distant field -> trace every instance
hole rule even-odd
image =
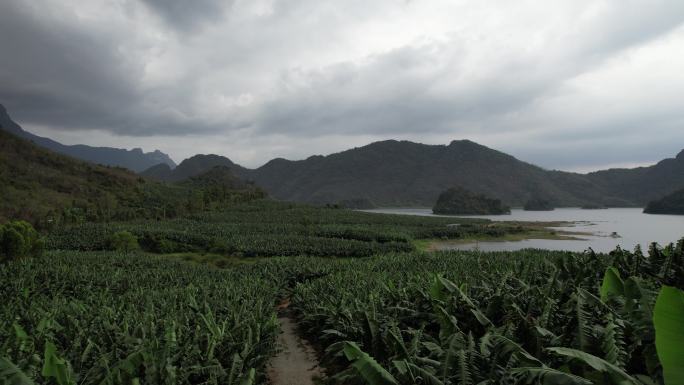
[[[487,220],[473,219],[403,216],[366,213],[342,209],[317,207],[263,200],[234,206],[229,210],[192,215],[182,218],[162,221],[154,220],[127,222],[93,223],[71,226],[64,226],[49,233],[47,246],[51,249],[92,251],[108,249],[108,238],[118,231],[128,231],[135,235],[145,251],[160,253],[199,252],[211,252],[240,257],[284,256],[359,257],[391,252],[402,252],[416,250],[413,241],[419,239],[471,239],[479,237],[488,239],[512,235],[523,238],[527,232],[536,236],[541,232],[552,233],[544,229],[516,224],[497,224]]]

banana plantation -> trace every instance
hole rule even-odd
[[[297,257],[263,259],[222,269],[146,255],[105,252],[50,252],[41,257],[19,260],[0,266],[0,357],[0,380],[10,384],[265,384],[267,363],[277,350],[276,302],[289,296],[304,336],[315,345],[329,374],[325,381],[332,384],[678,384],[682,378],[684,318],[684,241],[662,248],[654,244],[647,253],[618,250],[608,254],[525,251],[509,253],[444,252],[440,253],[392,253],[357,259]]]
[[[273,202],[253,202],[224,211],[170,220],[81,224],[47,233],[44,252],[0,262],[0,384],[25,385],[211,384],[234,385],[269,384],[268,364],[279,351],[278,303],[287,302],[300,336],[314,346],[326,375],[319,382],[329,385],[469,385],[522,384],[565,385],[682,385],[684,376],[684,239],[675,244],[626,251],[619,248],[608,254],[531,250],[486,253],[474,251],[420,252],[414,244],[419,239],[451,239],[526,231],[519,225],[497,225],[481,220],[380,215]],[[217,255],[229,255],[234,261],[226,266],[179,258],[178,251],[201,254],[209,261]],[[126,248],[113,252],[111,239],[127,239]]]

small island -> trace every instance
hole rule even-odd
[[[441,193],[433,209],[433,213],[445,215],[495,215],[510,214],[510,208],[502,204],[500,200],[487,197],[483,194],[477,194],[465,189],[461,187],[455,187],[447,190]]]
[[[538,197],[536,198],[532,198],[528,200],[524,206],[524,211],[552,211],[555,209],[551,203],[547,200]]]
[[[684,215],[684,189],[674,192],[660,199],[649,202],[644,210],[644,213],[651,214],[665,214]]]

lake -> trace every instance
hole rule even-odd
[[[558,229],[571,231],[590,232],[593,236],[581,236],[584,240],[542,240],[532,239],[510,242],[482,242],[462,244],[444,242],[437,245],[438,249],[478,250],[487,251],[510,251],[528,248],[537,248],[559,250],[583,251],[590,247],[596,251],[607,252],[612,250],[618,245],[625,249],[631,250],[639,243],[646,251],[649,244],[654,241],[662,245],[676,241],[684,236],[684,215],[662,215],[644,214],[640,208],[615,208],[595,210],[586,210],[578,208],[560,208],[552,211],[525,211],[521,209],[513,209],[510,215],[457,216],[461,217],[483,218],[499,221],[531,221],[554,222],[566,221],[575,223],[572,227],[559,227]],[[435,216],[430,209],[402,208],[388,208],[384,209],[362,210],[367,212],[410,215]],[[621,236],[617,239],[610,236],[614,232]]]

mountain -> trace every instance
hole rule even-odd
[[[660,199],[649,202],[644,211],[645,213],[652,214],[667,214],[684,215],[684,189],[680,189]]]
[[[237,202],[262,198],[266,195],[253,185],[241,180],[226,169],[217,168],[178,184],[163,184],[147,180],[124,168],[97,165],[53,152],[6,131],[0,130],[0,217],[0,223],[10,219],[24,219],[40,227],[50,227],[87,220],[128,220],[138,218],[172,217],[189,213],[222,207]]]
[[[248,175],[248,170],[234,163],[229,159],[225,157],[211,154],[207,155],[200,154],[184,160],[174,169],[165,164],[158,164],[147,169],[141,172],[140,175],[147,178],[160,181],[181,181],[206,172],[216,167],[225,167],[232,170],[235,175],[242,177]]]
[[[561,205],[578,206],[586,202],[601,199],[601,193],[594,184],[572,173],[551,173],[539,167],[518,160],[511,156],[467,140],[454,141],[447,145],[429,145],[403,141],[388,140],[326,156],[315,156],[299,161],[276,159],[251,172],[249,177],[273,196],[280,199],[319,203],[335,202],[348,199],[366,199],[379,206],[432,206],[441,192],[453,187],[460,187],[498,199],[509,205],[521,206],[533,196],[539,196]],[[575,190],[585,190],[588,184],[590,192],[577,194]],[[553,180],[562,179],[565,183],[564,187]]]
[[[174,170],[163,166],[156,166],[142,174],[162,180],[181,180],[207,170],[216,165],[229,167],[242,178],[252,180],[276,199],[324,204],[331,203],[360,202],[382,207],[415,206],[432,207],[441,192],[453,187],[459,187],[500,200],[509,206],[522,206],[531,199],[542,199],[554,207],[580,206],[643,207],[647,202],[684,186],[684,151],[675,158],[664,160],[653,166],[633,169],[616,169],[583,174],[543,169],[500,152],[467,140],[452,141],[449,145],[429,145],[405,141],[387,140],[325,156],[316,155],[303,160],[293,161],[277,158],[256,169],[245,169],[226,158],[214,155],[201,155],[186,160]]]
[[[599,185],[608,195],[621,197],[626,200],[638,203],[642,205],[650,201],[658,199],[676,190],[684,189],[684,149],[674,158],[665,159],[652,166],[629,169],[612,169],[599,171],[587,174],[587,179]]]
[[[0,105],[0,128],[22,138],[29,140],[38,145],[56,152],[76,158],[98,164],[123,167],[138,172],[161,163],[169,165],[171,167],[175,167],[175,163],[165,154],[157,150],[153,152],[144,153],[141,149],[137,148],[129,150],[106,147],[94,147],[83,145],[64,145],[51,139],[38,136],[24,130],[15,122],[9,116],[4,106]]]
[[[547,170],[519,160],[511,156],[467,140],[452,141],[449,145],[429,145],[410,142],[388,140],[326,156],[313,156],[301,161],[274,159],[258,169],[250,171],[247,176],[277,199],[319,203],[332,203],[352,199],[365,199],[379,206],[432,206],[441,192],[453,187],[459,187],[500,200],[511,206],[522,206],[532,198],[547,200],[552,207],[596,205],[615,207],[643,207],[648,201],[684,187],[684,150],[676,158],[664,160],[653,166],[630,169],[607,170],[586,174]]]
[[[238,177],[233,171],[234,170],[230,167],[218,165],[213,167],[207,171],[198,175],[190,177],[178,184],[196,187],[207,188],[213,188],[217,187],[234,190],[241,190],[250,188],[253,184]]]

